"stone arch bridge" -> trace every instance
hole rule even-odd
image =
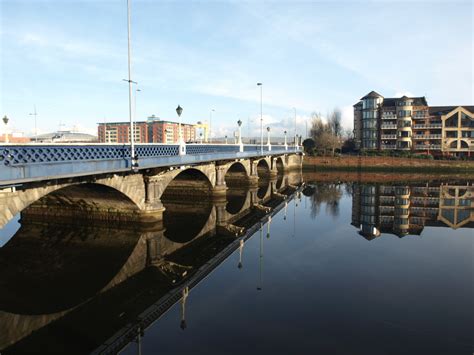
[[[215,199],[225,196],[228,185],[237,185],[258,186],[259,181],[288,171],[302,169],[302,153],[296,149],[290,151],[284,148],[261,152],[256,149],[240,152],[229,151],[188,155],[184,157],[166,157],[144,160],[136,173],[122,166],[113,159],[109,159],[105,162],[99,160],[100,166],[86,157],[82,160],[43,162],[40,169],[35,161],[30,167],[24,156],[33,152],[18,148],[12,153],[14,149],[9,146],[0,146],[0,163],[6,164],[0,170],[0,229],[26,207],[40,215],[75,217],[79,216],[90,219],[115,220],[131,220],[143,223],[161,221],[164,209],[161,198],[165,196],[171,198],[175,195],[197,196],[210,195]],[[228,149],[228,145],[219,148]],[[104,164],[110,167],[104,170]],[[127,160],[117,159],[122,163]],[[97,169],[91,171],[91,166]]]

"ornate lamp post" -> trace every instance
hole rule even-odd
[[[7,127],[8,121],[9,123],[9,118],[5,115],[2,120],[3,120],[3,121],[5,125],[5,143],[9,143]]]
[[[179,104],[178,107],[176,109],[179,119],[178,126],[178,137],[179,151],[179,155],[184,155],[186,154],[184,141],[182,136],[181,127],[181,115],[183,111],[183,109]]]
[[[242,121],[240,119],[237,121],[238,127],[238,138],[239,152],[243,152],[243,147],[242,138],[241,129]]]
[[[284,144],[285,150],[288,150],[287,139],[287,132],[285,129],[284,134]]]
[[[267,146],[269,151],[271,151],[270,135],[270,127],[267,127]]]

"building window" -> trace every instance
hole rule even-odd
[[[411,112],[413,111],[410,110],[402,110],[398,111],[398,117],[409,117],[411,116]]]

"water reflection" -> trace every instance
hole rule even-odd
[[[262,224],[261,219],[269,213],[276,213],[285,200],[289,199],[302,181],[300,174],[294,174],[276,189],[276,179],[266,179],[257,187],[232,187],[224,200],[214,201],[209,197],[191,201],[186,198],[163,198],[165,209],[162,223],[147,227],[124,223],[112,225],[98,222],[88,223],[66,219],[45,220],[26,209],[21,214],[19,230],[0,249],[0,348],[2,354],[29,353],[42,349],[49,353],[88,353],[96,349],[115,352],[143,333],[144,329],[172,305],[181,298],[181,328],[186,328],[186,302],[192,288],[234,250],[239,250],[238,268],[242,270],[245,240]],[[267,237],[270,237],[270,223],[267,222]],[[112,338],[119,330],[121,335],[117,338]],[[258,194],[259,189],[265,190],[265,194]],[[147,317],[143,319],[143,312],[147,312]]]
[[[449,227],[453,229],[474,227],[474,209],[472,204],[474,192],[474,188],[471,183],[459,181],[450,183],[431,182],[422,184],[399,185],[367,184],[354,184],[352,224],[359,228],[359,233],[367,239],[371,240],[379,236],[383,233],[390,233],[402,237],[406,235],[420,235],[426,226],[437,227]]]

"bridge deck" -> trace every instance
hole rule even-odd
[[[30,144],[26,145],[16,144],[5,144],[0,146],[0,186],[11,185],[36,181],[127,171],[131,169],[130,146],[121,144]],[[242,152],[237,144],[186,144],[186,155],[179,155],[179,145],[155,144],[139,144],[134,147],[138,159],[139,169],[173,166],[189,165],[214,161],[284,154],[292,154],[301,152],[301,147],[272,146],[270,151],[268,146],[264,144],[262,152],[260,145],[244,145]]]

